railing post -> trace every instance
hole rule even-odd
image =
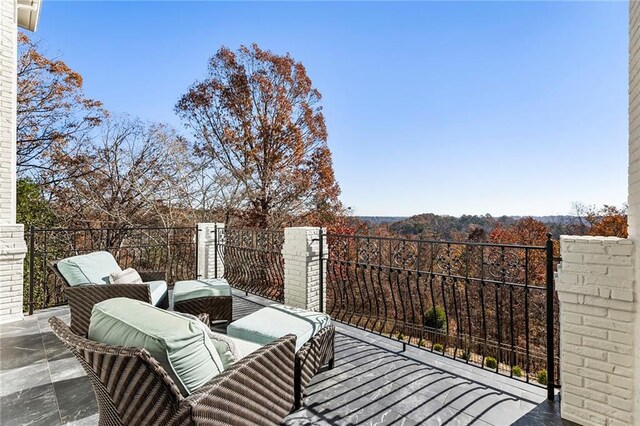
[[[199,243],[200,237],[199,235],[201,231],[201,230],[196,224],[195,229],[195,273],[196,279],[200,279],[199,266]]]
[[[554,259],[552,234],[548,232],[546,244],[546,286],[547,308],[546,314],[547,328],[547,399],[554,402],[555,396],[555,356],[554,351],[555,347],[554,336],[554,272],[553,263]]]
[[[35,283],[34,274],[34,259],[35,237],[35,229],[34,225],[30,225],[30,232],[29,255],[29,315],[33,315],[34,301],[34,281]]]
[[[324,305],[324,237],[325,235],[321,226],[319,232],[319,311],[323,313],[325,312]]]
[[[218,278],[218,233],[217,228],[218,230],[217,223],[215,224],[214,225],[214,278]]]

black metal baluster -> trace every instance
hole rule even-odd
[[[525,248],[525,276],[524,299],[525,333],[525,348],[526,366],[525,370],[526,382],[529,383],[530,367],[530,344],[529,321],[529,254],[529,250]]]
[[[502,360],[502,339],[500,315],[502,307],[501,300],[500,296],[502,288],[499,282],[495,282],[495,288],[496,318],[496,325],[498,345],[497,354],[497,361],[496,372],[499,372],[500,365]],[[501,247],[501,272],[504,281],[505,272],[504,267],[504,247]]]
[[[435,294],[433,286],[433,281],[435,277],[435,274],[433,269],[436,255],[436,252],[434,243],[431,243],[431,259],[429,271],[429,284],[431,296],[432,306],[434,317],[437,317],[437,314]],[[431,344],[431,352],[432,352],[440,331],[434,328],[434,329],[430,331],[432,333]]]
[[[471,355],[473,333],[471,316],[469,295],[468,292],[468,288],[470,284],[470,274],[471,256],[473,248],[472,246],[466,246],[465,267],[465,277],[464,288],[467,316],[467,337],[465,345],[465,348],[463,348],[463,354],[466,359],[465,360],[468,365]]]
[[[374,265],[372,259],[368,263],[369,278],[373,295],[373,299],[375,304],[375,320],[372,329],[375,332],[379,322],[380,318],[380,313],[378,295],[376,291],[375,282],[374,270],[378,269]]]
[[[356,312],[358,318],[357,321],[357,326],[360,327],[363,319],[365,310],[364,308],[365,304],[365,300],[363,294],[362,284],[360,281],[360,275],[361,269],[359,263],[359,251],[360,249],[359,238],[355,237],[354,242],[355,250],[353,266],[353,274],[357,291],[360,301],[360,307],[359,312]]]
[[[369,290],[367,280],[367,272],[370,268],[369,267],[369,255],[367,252],[367,262],[363,264],[360,264],[360,270],[364,292],[366,293],[366,297],[368,309],[364,310],[365,306],[363,304],[363,309],[366,319],[364,327],[365,329],[369,330],[369,324],[371,320],[373,308],[373,304],[371,296]]]
[[[510,309],[509,307],[510,323],[510,348],[509,373],[510,377],[513,377],[513,367],[515,363],[515,354],[514,317],[513,300],[513,296],[514,286],[509,283],[509,301]]]
[[[384,319],[380,331],[381,335],[384,331],[385,333],[388,317],[388,309],[386,301],[386,298],[382,282],[383,260],[382,261],[383,244],[384,244],[382,240],[380,240],[380,244],[378,254],[377,277],[378,287],[380,291],[381,300],[383,301]]]
[[[411,336],[413,331],[415,330],[416,324],[415,308],[413,298],[414,298],[411,290],[412,276],[412,269],[415,268],[415,262],[418,260],[413,260],[414,265],[410,265],[411,258],[409,257],[406,262],[407,262],[404,266],[406,278],[406,285],[407,293],[409,301],[411,316],[411,325],[409,329],[408,337],[410,343]],[[410,320],[406,317],[406,321]]]
[[[422,278],[421,265],[421,256],[422,252],[421,249],[422,245],[419,241],[417,243],[416,271],[416,278],[415,282],[419,303],[420,310],[419,314],[419,320],[420,322],[415,325],[419,328],[420,332],[418,343],[423,342],[424,334],[424,313],[423,294],[420,288],[420,279]]]
[[[398,309],[393,288],[393,282],[392,275],[394,271],[393,268],[393,249],[392,240],[389,240],[389,251],[388,274],[388,284],[393,306],[393,323],[392,321],[393,326],[390,334],[392,337],[395,332],[397,325],[397,321]]]
[[[547,400],[554,401],[555,397],[554,393],[555,383],[555,359],[554,352],[555,348],[554,333],[554,289],[553,243],[551,233],[548,233],[546,244],[546,293],[547,301],[546,305],[547,351]]]
[[[482,368],[484,368],[486,355],[487,351],[487,332],[486,315],[484,293],[485,282],[484,277],[484,267],[485,263],[484,258],[484,246],[481,246],[481,262],[480,266],[481,270],[480,275],[481,279],[480,286],[480,294],[482,318],[483,336],[483,350],[481,364]]]
[[[44,306],[48,306],[49,294],[50,293],[48,284],[49,270],[47,263],[48,251],[47,231],[43,231],[43,250],[41,254],[42,262],[41,269],[42,267],[42,273],[43,299],[42,303]],[[58,304],[57,300],[54,304]],[[55,280],[54,283],[55,286]]]

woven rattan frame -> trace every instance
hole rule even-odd
[[[177,302],[174,302],[174,309],[177,311],[191,314],[196,316],[202,313],[208,313],[210,321],[224,320],[230,323],[232,320],[232,296],[209,296],[207,297],[196,298]]]
[[[303,345],[296,354],[296,365],[295,369],[296,373],[295,382],[295,409],[299,408],[302,402],[304,391],[312,379],[322,366],[328,363],[330,368],[333,368],[335,356],[335,326],[329,325],[318,332],[313,338]]]
[[[71,319],[71,329],[73,333],[84,336],[87,334],[92,310],[94,305],[105,300],[118,297],[124,297],[151,303],[151,296],[149,284],[118,284],[70,286],[58,269],[57,265],[58,261],[52,261],[48,264],[55,274],[65,284],[64,294],[69,304]],[[139,272],[143,281],[165,280],[166,273],[159,271],[153,271],[151,272]],[[165,309],[169,308],[168,291],[156,306]]]
[[[98,403],[101,425],[269,425],[279,423],[291,410],[294,404],[295,335],[288,335],[264,347],[242,359],[187,397],[183,397],[170,377],[155,359],[144,349],[111,346],[97,343],[74,334],[62,320],[54,317],[49,320],[52,330],[77,358],[91,381]]]

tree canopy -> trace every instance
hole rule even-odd
[[[18,33],[19,53],[17,72],[17,167],[20,176],[48,182],[55,182],[78,173],[80,164],[76,161],[70,161],[76,151],[85,140],[92,129],[99,125],[106,115],[101,102],[87,98],[83,92],[83,77],[61,60],[47,57],[40,50],[38,44],[33,42],[24,33]]]
[[[338,197],[340,190],[334,176],[330,151],[327,145],[327,131],[320,104],[321,94],[313,86],[304,66],[289,55],[277,55],[254,44],[249,47],[243,46],[236,52],[223,46],[210,60],[207,75],[204,79],[193,84],[177,103],[176,111],[193,134],[197,153],[213,167],[222,169],[237,182],[242,195],[238,213],[245,224],[262,227],[279,226],[297,220],[322,223],[330,220],[341,207]]]

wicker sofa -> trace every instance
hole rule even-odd
[[[149,282],[166,281],[166,273],[162,271],[138,271],[144,284],[119,284],[97,285],[81,285],[71,286],[59,269],[57,264],[62,260],[49,261],[49,266],[64,285],[64,294],[69,304],[71,319],[70,329],[76,334],[83,336],[87,335],[91,313],[93,306],[101,301],[117,297],[125,297],[146,302],[152,303],[152,296]],[[168,309],[169,305],[168,291],[154,304],[164,309]]]
[[[89,376],[97,398],[101,425],[264,425],[277,424],[290,412],[294,405],[295,335],[287,335],[246,356],[185,398],[171,378],[158,362],[144,349],[111,346],[94,342],[76,334],[60,319],[54,317],[49,320],[52,330],[76,357]]]

